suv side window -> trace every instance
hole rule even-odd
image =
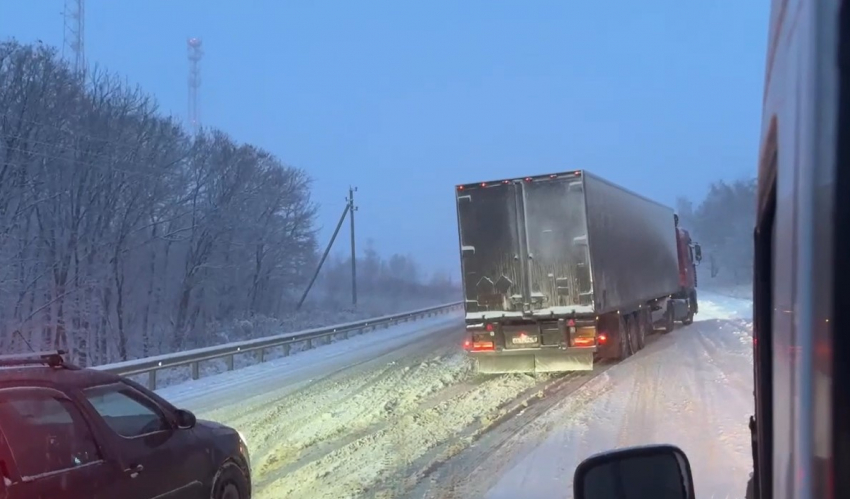
[[[88,424],[74,403],[59,392],[45,389],[9,389],[0,391],[0,425],[21,477],[37,477],[44,474],[57,472],[100,461],[103,458]]]
[[[171,426],[158,406],[128,385],[120,384],[95,387],[84,390],[84,395],[94,408],[103,418],[109,427],[122,437],[131,438],[145,435],[157,432],[170,430]]]

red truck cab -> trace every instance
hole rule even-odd
[[[689,324],[693,322],[694,315],[698,313],[697,286],[697,274],[696,267],[702,258],[700,244],[694,243],[688,230],[679,227],[679,216],[674,215],[678,256],[680,290],[671,298],[685,302],[684,313],[677,314],[676,319],[685,324]]]
[[[695,248],[689,233],[686,229],[677,228],[677,237],[679,268],[679,275],[680,285],[682,289],[695,289],[697,286],[696,264],[694,252]],[[696,245],[697,249],[700,246]]]

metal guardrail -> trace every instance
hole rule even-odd
[[[249,340],[127,361],[94,367],[94,369],[125,376],[148,373],[148,387],[152,390],[156,389],[157,371],[165,369],[186,366],[191,366],[191,378],[196,381],[200,376],[199,364],[206,361],[221,359],[225,360],[228,372],[234,370],[234,357],[238,355],[259,352],[259,362],[264,362],[267,349],[283,347],[284,356],[289,355],[292,344],[306,343],[308,348],[313,348],[315,340],[341,335],[346,339],[351,336],[375,330],[380,327],[387,328],[398,323],[414,321],[418,319],[447,313],[462,306],[462,301],[406,312],[349,323]]]

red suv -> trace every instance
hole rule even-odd
[[[0,499],[150,499],[155,498],[218,499],[249,499],[251,495],[250,460],[245,441],[235,429],[215,423],[199,420],[189,411],[176,408],[156,394],[129,380],[99,371],[79,368],[64,361],[62,351],[0,357]]]

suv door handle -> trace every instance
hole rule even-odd
[[[133,466],[132,466],[124,471],[128,473],[129,473],[131,478],[136,478],[140,472],[144,471],[144,467],[142,464],[140,464]]]

